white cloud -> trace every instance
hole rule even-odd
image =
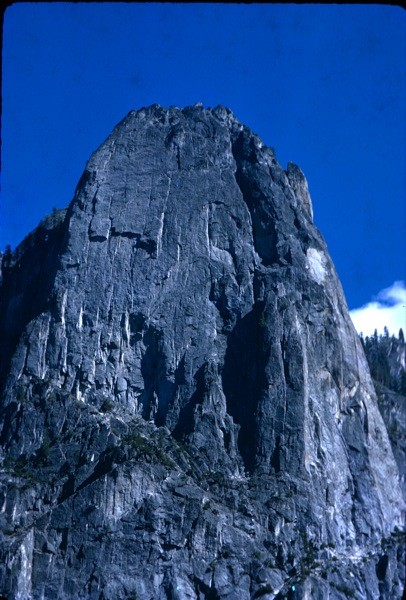
[[[379,334],[383,334],[383,330],[385,326],[389,329],[389,334],[395,334],[397,337],[400,327],[406,334],[406,291],[405,282],[401,281],[396,281],[392,286],[381,291],[378,294],[371,302],[359,308],[350,311],[350,315],[357,331],[365,336],[373,334],[376,328]]]

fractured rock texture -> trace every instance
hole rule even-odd
[[[377,403],[364,352],[349,317],[342,291],[324,242],[313,222],[310,196],[303,172],[291,162],[285,172],[270,149],[223,106],[209,111],[198,105],[183,109],[155,106],[130,112],[89,160],[68,210],[48,219],[4,261],[0,306],[3,464],[1,498],[0,592],[10,598],[133,598],[152,599],[349,598],[400,598],[404,579],[401,538],[402,504],[398,468]]]

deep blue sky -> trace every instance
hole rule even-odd
[[[284,168],[289,160],[299,164],[307,177],[314,205],[315,221],[325,238],[344,287],[350,309],[365,303],[378,291],[405,277],[406,235],[406,15],[399,7],[372,5],[297,5],[85,3],[18,3],[6,9],[3,36],[2,185],[0,224],[0,250],[8,243],[14,248],[53,206],[67,206],[87,160],[129,110],[155,103],[182,107],[200,101],[206,106],[226,105],[268,144],[276,149],[277,158]]]

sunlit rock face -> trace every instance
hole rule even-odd
[[[312,220],[312,207],[306,179],[297,165],[282,169],[272,150],[222,106],[210,111],[199,105],[182,109],[153,106],[129,113],[89,160],[68,210],[47,219],[11,256],[4,256],[1,294],[2,408],[2,452],[0,592],[8,598],[102,598],[183,599],[318,598],[401,598],[404,575],[401,544],[402,506],[398,469],[377,404],[363,350],[349,317],[342,291],[324,242]]]

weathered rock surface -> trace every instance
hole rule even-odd
[[[401,537],[403,503],[399,483],[399,471],[378,406],[364,353],[349,317],[343,294],[324,242],[313,222],[309,191],[301,170],[291,163],[285,172],[269,148],[223,106],[209,111],[200,106],[165,109],[156,105],[130,113],[89,160],[68,210],[40,226],[3,264],[0,323],[2,362],[2,431],[0,592],[8,598],[248,599],[253,598],[401,598],[404,577]]]
[[[375,387],[378,399],[378,405],[388,432],[392,447],[395,459],[399,468],[403,496],[406,497],[406,400],[405,396],[390,389],[375,381]]]
[[[406,383],[406,347],[403,330],[400,330],[398,339],[395,335],[390,336],[388,331],[383,335],[378,336],[377,332],[371,337],[361,338],[377,395],[378,406],[386,426],[396,462],[399,468],[402,489],[404,497],[406,497]]]

